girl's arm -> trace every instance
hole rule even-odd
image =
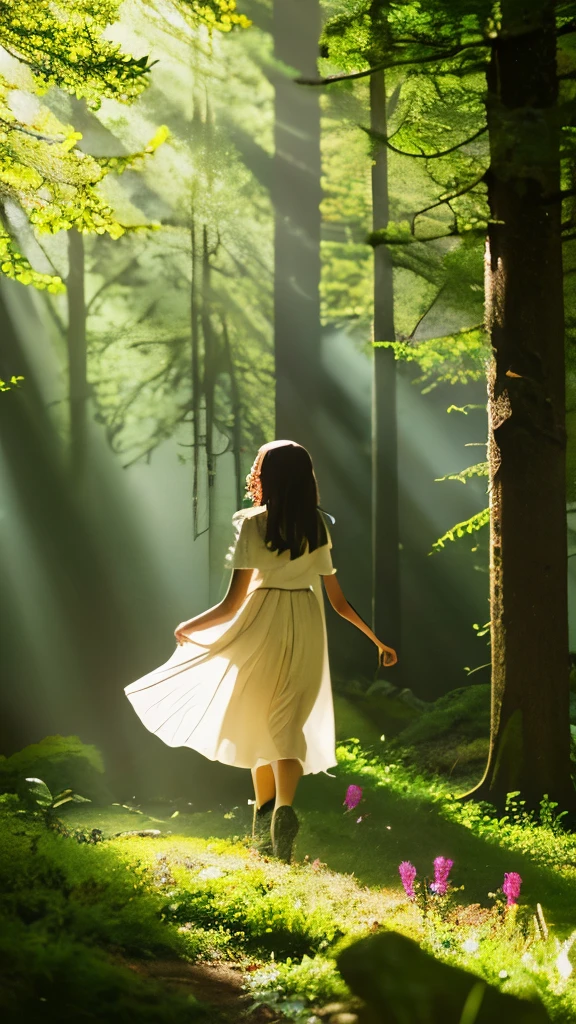
[[[387,666],[393,666],[397,661],[396,652],[378,639],[370,628],[361,618],[345,597],[336,576],[332,575],[322,576],[327,595],[332,606],[337,613],[357,627],[378,647],[380,662]]]
[[[252,574],[252,569],[234,569],[227,594],[219,604],[195,617],[179,624],[175,631],[175,636],[178,644],[191,641],[190,633],[197,630],[204,629],[226,622],[233,618],[245,600]]]

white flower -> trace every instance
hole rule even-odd
[[[557,942],[558,955],[556,961],[556,968],[562,979],[567,980],[573,972],[573,967],[568,957],[569,952],[576,939],[576,930],[562,943]]]
[[[198,878],[202,880],[208,880],[217,879],[223,876],[224,872],[219,868],[215,866],[211,867],[208,867],[199,872]]]
[[[501,970],[499,973],[499,978],[504,979],[508,978],[508,972],[505,970]]]
[[[569,960],[567,950],[562,949],[556,960],[556,968],[563,980],[567,980],[573,972],[573,967]]]
[[[479,946],[479,941],[476,939],[471,937],[462,942],[462,950],[467,953],[474,953],[478,950]]]

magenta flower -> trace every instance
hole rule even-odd
[[[435,881],[430,885],[430,889],[439,896],[446,895],[449,874],[453,865],[453,860],[440,856],[434,859]]]
[[[519,897],[522,883],[521,877],[517,872],[504,873],[504,881],[501,889],[507,898],[507,905],[511,906],[516,904]]]
[[[409,862],[403,860],[400,864],[398,869],[403,887],[409,899],[414,900],[415,896],[413,885],[417,872],[416,868]]]
[[[353,810],[358,805],[362,798],[363,789],[356,785],[350,785],[347,790],[344,802],[344,804],[349,811]]]

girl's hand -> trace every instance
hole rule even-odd
[[[188,642],[192,642],[192,638],[186,634],[185,630],[190,628],[190,621],[186,621],[179,624],[174,633],[176,640],[178,646],[182,646],[183,644]]]
[[[378,662],[380,666],[390,667],[396,664],[398,659],[395,650],[381,643],[378,643]]]

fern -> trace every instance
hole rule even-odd
[[[465,484],[467,480],[476,477],[487,477],[489,472],[488,467],[488,462],[482,462],[465,468],[465,469],[460,472],[455,474],[449,474],[439,478],[435,478],[435,482],[443,482],[449,480],[453,480],[461,482]]]
[[[454,541],[458,538],[462,537],[466,534],[471,534],[476,532],[489,523],[490,517],[489,507],[472,516],[471,518],[456,525],[450,529],[440,538],[433,543],[430,554],[444,547],[447,541]]]

